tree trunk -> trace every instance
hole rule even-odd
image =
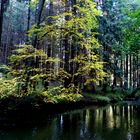
[[[139,84],[139,58],[137,53],[136,60],[136,64],[137,62],[136,68],[137,66],[136,70],[137,68],[136,76],[137,88],[139,86],[138,82]]]
[[[45,0],[39,0],[38,6],[38,10],[36,18],[36,22],[37,28],[41,22],[41,17],[43,9],[45,2]],[[37,37],[37,35],[35,35],[34,43],[33,43],[35,48],[38,48]]]
[[[120,87],[123,88],[123,78],[124,74],[123,69],[123,59],[121,55],[121,64],[120,68],[122,72],[122,74],[120,83]]]
[[[76,85],[77,87],[78,83],[78,77],[74,76],[74,74],[78,68],[78,65],[76,64],[72,61],[71,63],[70,61],[70,72],[72,75],[73,79],[72,83],[73,81],[74,85]],[[74,35],[72,38],[72,42],[70,50],[71,54],[70,58],[73,59],[76,57],[77,43],[76,45],[77,39]],[[76,3],[77,0],[71,0],[72,10],[73,15],[76,16],[77,12],[76,14],[76,8],[73,6],[76,5],[77,1]]]
[[[65,61],[64,68],[66,72],[70,73],[70,67],[69,69],[70,64],[69,64],[70,50],[70,40],[69,42],[70,38],[70,36],[68,33],[65,37],[64,43],[65,51]],[[68,0],[66,0],[65,5],[65,12],[71,11],[70,10],[70,6],[71,8],[70,1]],[[71,80],[71,78],[65,78],[64,85],[66,87],[70,84]],[[65,16],[65,20],[67,21],[71,19],[70,18],[69,16]]]
[[[130,75],[130,81],[129,86],[130,84],[130,90],[132,90],[132,58],[130,53],[130,73],[129,71]]]
[[[114,54],[114,64],[115,66],[114,71],[113,75],[114,73],[113,86],[114,87],[118,86],[117,85],[117,77],[116,70],[118,62],[116,59],[117,55],[116,57],[116,54]]]
[[[124,87],[127,91],[128,87],[128,54],[126,54],[125,69],[125,78]]]
[[[136,74],[135,73],[136,69],[135,65],[136,67],[135,59],[136,61],[135,56],[135,54],[133,54],[133,89],[135,89],[136,85],[136,80],[135,82],[136,78]]]
[[[27,32],[28,32],[30,28],[30,24],[31,14],[30,16],[31,12],[31,7],[30,9],[31,4],[30,6],[31,0],[28,0],[28,15],[27,28]],[[29,38],[27,34],[26,42],[29,43]]]
[[[2,46],[1,47],[2,35],[2,27],[3,21],[4,7],[4,2],[5,1],[1,0],[0,11],[0,50]]]

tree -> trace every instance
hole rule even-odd
[[[133,8],[133,13],[130,13],[129,16],[131,21],[130,21],[129,25],[129,29],[126,29],[125,32],[124,41],[125,39],[125,44],[127,47],[128,52],[133,56],[130,56],[134,59],[131,59],[132,62],[131,66],[132,68],[131,72],[133,77],[130,79],[132,80],[131,85],[133,88],[131,89],[136,89],[134,88],[139,87],[139,79],[138,81],[139,77],[139,53],[140,47],[139,49],[140,41],[139,43],[140,32],[139,28],[140,18],[139,13],[140,15],[140,9],[138,8],[134,9]]]
[[[82,84],[88,84],[92,82],[95,83],[100,80],[102,79],[105,74],[102,70],[102,66],[103,64],[104,63],[100,62],[98,54],[96,53],[99,46],[99,44],[96,38],[95,37],[96,33],[94,31],[98,26],[96,16],[100,14],[99,13],[95,7],[97,5],[90,0],[85,1],[87,2],[79,1],[75,4],[70,5],[69,1],[62,3],[62,6],[66,8],[58,14],[53,16],[48,16],[48,20],[52,19],[52,23],[51,25],[47,22],[44,24],[40,25],[40,29],[36,26],[34,26],[30,31],[31,36],[33,32],[36,32],[37,34],[38,39],[41,41],[46,39],[59,47],[60,47],[59,40],[60,38],[63,43],[64,48],[64,59],[60,60],[63,62],[64,60],[64,68],[67,73],[71,74],[71,77],[69,79],[65,80],[65,87],[69,86],[70,83],[73,83],[80,88],[81,88]],[[76,55],[72,56],[71,52],[75,54]],[[69,66],[73,65],[71,68]],[[59,51],[58,54],[60,53]]]
[[[133,11],[133,7],[137,9],[137,5],[134,1],[134,3],[130,3],[129,1],[121,0],[123,1],[113,0],[107,0],[97,4],[102,10],[102,14],[98,19],[100,24],[98,32],[99,32],[98,38],[101,43],[103,48],[102,48],[101,52],[102,52],[103,61],[107,63],[104,64],[104,70],[111,75],[110,76],[110,77],[104,79],[103,85],[103,89],[104,91],[108,88],[106,87],[112,85],[112,89],[114,89],[114,87],[119,86],[123,89],[130,89],[132,84],[131,79],[132,81],[132,64],[133,66],[132,57],[132,52],[129,51],[129,45],[126,45],[126,42],[130,39],[124,40],[125,33],[123,32],[132,26],[131,25],[132,21],[128,15],[128,11]],[[131,65],[128,64],[130,63]]]
[[[54,71],[56,70],[49,67],[47,66],[48,62],[52,64],[58,63],[56,62],[60,60],[54,58],[48,57],[46,53],[42,50],[38,50],[31,46],[27,45],[23,46],[20,46],[20,48],[16,49],[14,53],[10,58],[11,70],[11,75],[17,79],[19,92],[22,95],[31,94],[37,91],[37,86],[38,88],[39,82],[42,86],[42,91],[45,89],[47,89],[49,85],[44,84],[44,80],[45,81],[48,83],[52,83],[50,82],[57,81],[60,85],[62,81],[63,83],[63,79],[69,76],[62,68],[59,68],[58,71]]]
[[[2,27],[3,23],[3,18],[4,12],[7,8],[7,4],[9,3],[9,0],[1,0],[0,3],[0,48],[1,46],[2,32],[2,28],[3,26]]]

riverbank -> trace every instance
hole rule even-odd
[[[98,106],[102,106],[107,104],[107,102],[101,101],[103,102],[99,102],[96,100],[91,99],[93,98],[85,97],[81,98],[81,100],[74,102],[63,102],[55,104],[53,103],[46,103],[40,98],[39,97],[35,98],[27,97],[18,97],[13,96],[0,100],[0,121],[1,127],[4,126],[9,127],[13,127],[18,125],[20,126],[22,122],[22,125],[30,125],[35,124],[42,121],[45,121],[45,118],[51,118],[58,114],[60,114],[69,111],[78,109],[82,109],[86,107],[87,106],[93,105]]]
[[[116,94],[114,96],[111,94],[104,95],[92,94],[84,94],[82,98],[78,101],[74,102],[75,101],[67,102],[63,102],[55,104],[50,102],[48,103],[44,102],[41,97],[19,97],[11,96],[0,101],[0,122],[1,126],[11,127],[19,125],[20,126],[22,122],[24,126],[25,125],[30,125],[42,122],[43,123],[46,119],[44,118],[51,118],[55,116],[56,115],[60,114],[74,110],[81,109],[91,106],[99,107],[108,105],[109,104],[114,104],[119,102],[123,102],[125,99],[126,95]]]
[[[108,104],[116,103],[125,100],[126,95],[128,94],[108,94],[104,95],[94,94],[84,93],[86,94],[82,94],[78,100],[60,100],[62,101],[57,103],[51,102],[46,102],[43,96],[24,96],[22,97],[10,96],[1,100],[0,101],[0,114],[8,113],[6,114],[8,114],[12,112],[12,114],[17,114],[15,113],[19,112],[24,115],[25,111],[27,113],[44,113],[53,114],[61,112],[66,112],[64,111],[75,109],[82,108],[86,106],[92,105],[99,106],[104,106]]]

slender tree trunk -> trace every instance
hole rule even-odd
[[[59,57],[61,61],[60,62],[60,68],[64,68],[64,62],[63,64],[64,60],[63,58],[64,54],[64,50],[63,46],[64,48],[63,43],[63,38],[62,40],[63,36],[61,32],[60,35],[60,44],[59,42],[60,46],[59,53]]]
[[[135,85],[136,81],[134,80],[136,80],[135,71],[136,70],[135,65],[136,65],[135,62],[135,54],[133,54],[133,89],[135,89]]]
[[[132,57],[130,53],[130,63],[129,61],[130,67],[130,73],[129,71],[130,75],[130,81],[129,86],[130,84],[130,90],[132,90]]]
[[[65,61],[64,68],[66,72],[70,73],[70,70],[69,65],[70,67],[69,61],[70,57],[69,59],[70,55],[70,40],[69,42],[70,38],[69,34],[68,33],[65,37],[64,43],[65,51]],[[70,5],[71,7],[70,2],[69,0],[66,0],[65,4],[66,8],[65,6],[65,10],[67,13],[70,9]],[[66,87],[70,84],[71,80],[71,78],[66,78],[64,82],[64,86]],[[69,16],[65,16],[65,20],[67,21],[71,19],[70,18]]]
[[[50,1],[49,8],[49,16],[52,16],[53,14],[53,2]],[[48,45],[48,49],[47,53],[48,57],[52,57],[51,54],[52,49],[52,45]],[[52,23],[52,18],[50,17],[49,21],[48,21],[51,26]],[[53,38],[51,38],[52,42],[51,42],[53,45]]]
[[[5,1],[1,0],[0,11],[0,50],[2,46],[1,47],[2,35],[2,29],[3,21],[4,7],[4,2]]]
[[[72,74],[73,80],[72,82],[77,86],[78,84],[78,77],[74,76],[74,74],[78,68],[78,67],[73,61],[71,62],[70,63],[70,73]],[[75,36],[72,37],[72,42],[70,50],[72,51],[70,51],[71,53],[71,54],[70,58],[73,59],[74,59],[75,56],[76,58],[76,51],[77,43],[76,45],[77,40]],[[77,1],[78,0],[71,0],[72,10],[73,15],[76,16],[77,12],[76,14],[76,7],[73,6],[76,5]]]
[[[136,77],[137,85],[138,88],[139,84],[139,58],[137,53],[136,59],[137,67],[136,65],[137,68]]]
[[[41,22],[41,17],[43,9],[45,2],[45,0],[39,0],[38,7],[38,11],[36,21],[37,27]]]
[[[128,54],[126,54],[125,69],[125,79],[124,88],[127,89],[128,89]]]
[[[37,28],[41,22],[41,17],[43,9],[45,2],[45,0],[39,0],[37,13],[36,18],[36,22]],[[37,40],[37,35],[35,35],[34,43],[33,43],[35,48],[39,48]]]
[[[52,54],[53,49],[52,51],[54,45],[53,42],[53,38],[51,38],[52,42],[48,45],[47,52],[48,57],[53,57]],[[53,15],[53,3],[54,2],[50,1],[49,8],[49,16],[53,16],[51,15]],[[51,63],[49,62],[47,62],[45,68],[46,66],[46,68],[51,70],[52,66],[53,67]],[[44,80],[44,83],[43,83],[46,90],[48,89],[49,83],[48,81]],[[50,18],[48,22],[50,23],[47,23],[51,25],[52,23],[52,18],[50,17]]]
[[[140,87],[140,67],[139,63],[140,65],[139,56],[138,54],[137,59],[137,72],[138,78],[137,76],[138,80],[138,87]]]
[[[120,67],[122,68],[120,68],[122,72],[121,80],[120,83],[120,87],[123,88],[123,78],[124,74],[123,69],[123,59],[121,55],[121,66]]]
[[[70,35],[66,35],[65,38],[65,62],[64,67],[65,71],[69,73],[70,72],[69,65],[69,61],[70,49],[69,36]],[[70,83],[71,79],[70,78],[66,78],[65,81],[64,86],[67,87]]]
[[[105,43],[103,45],[103,62],[108,62],[109,59],[107,53],[108,55],[107,47]],[[107,88],[108,84],[107,81],[107,77],[105,77],[103,82],[103,86],[102,90],[105,94],[107,92]],[[107,70],[108,64],[104,64],[104,71],[107,72]]]
[[[30,16],[31,12],[31,4],[30,6],[31,0],[28,0],[28,15],[27,28],[27,32],[28,32],[30,28],[30,24],[31,14]],[[29,42],[29,38],[27,34],[26,42],[28,43]]]
[[[113,72],[114,76],[113,83],[113,87],[116,87],[117,85],[117,80],[116,69],[115,67],[114,70],[114,74]],[[116,68],[117,66],[118,63],[116,59],[116,54],[114,54],[114,64]]]

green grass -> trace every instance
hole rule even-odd
[[[140,96],[140,90],[138,90],[136,94],[134,95],[139,98]]]
[[[96,94],[95,94],[88,93],[84,94],[85,98],[89,98],[94,100],[92,101],[103,102],[109,103],[110,101],[111,100],[107,97],[102,95]]]
[[[109,92],[105,94],[97,93],[98,94],[87,93],[83,94],[86,96],[84,97],[88,97],[99,102],[107,102],[105,103],[116,102],[123,101],[124,99],[128,94],[126,91],[126,93],[124,92],[117,91],[119,92],[116,91],[115,93]]]

